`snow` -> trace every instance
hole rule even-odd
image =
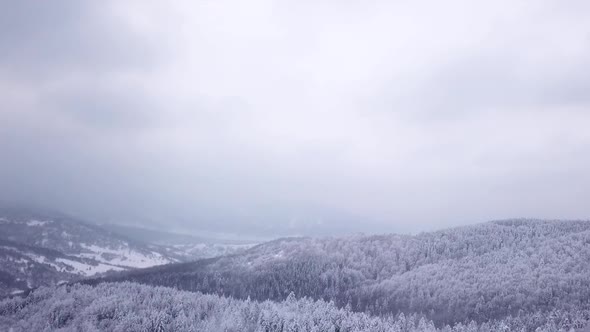
[[[170,247],[166,247],[166,250],[176,255],[182,256],[189,259],[198,259],[222,256],[239,252],[250,248],[256,244],[216,244],[196,243],[194,244],[181,244],[171,245]]]
[[[37,255],[32,253],[22,253],[31,259],[32,260],[38,263],[50,265],[58,270],[60,270],[60,268],[56,265],[50,261],[48,261],[46,257]]]
[[[110,271],[121,271],[125,269],[118,266],[114,266],[100,263],[96,266],[88,264],[85,264],[81,262],[61,258],[57,258],[55,261],[69,266],[74,269],[75,273],[86,276],[92,276],[96,274],[103,273]],[[65,268],[62,272],[66,272]]]
[[[60,272],[65,272],[74,273],[85,276],[91,276],[109,271],[121,271],[126,269],[123,267],[100,263],[93,265],[68,259],[62,258],[58,258],[53,262],[49,260],[45,257],[30,253],[25,253],[30,259],[38,263],[48,265],[52,267],[56,270]],[[68,269],[69,266],[72,269]]]
[[[38,263],[49,265],[55,269],[60,272],[72,272],[72,270],[67,268],[69,267],[73,268],[74,273],[86,276],[91,276],[99,273],[103,273],[109,271],[121,271],[125,269],[122,267],[109,265],[109,264],[98,263],[97,265],[85,264],[85,263],[63,258],[57,258],[55,262],[49,261],[46,257],[40,256],[33,254],[27,253],[27,256],[32,260]]]
[[[47,220],[45,221],[35,220],[34,219],[29,221],[26,224],[29,226],[34,226],[32,227],[38,226],[42,226],[47,224],[53,222],[52,220]]]
[[[129,248],[121,247],[114,249],[102,247],[95,245],[90,245],[82,243],[81,246],[90,252],[85,252],[78,255],[79,257],[90,258],[101,262],[124,267],[135,268],[143,268],[171,263],[171,261],[159,255],[149,254],[145,254]],[[111,259],[106,259],[103,254],[111,255],[115,257]]]
[[[25,264],[28,262],[23,258],[19,258],[18,260],[14,260],[15,263]]]

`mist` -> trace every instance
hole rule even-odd
[[[590,3],[583,1],[499,1],[478,4],[471,1],[323,1],[225,0],[210,2],[60,1],[2,1],[0,13],[0,200],[54,208],[100,223],[115,223],[198,234],[262,237],[364,233],[415,232],[507,218],[582,219],[590,218],[590,45]]]

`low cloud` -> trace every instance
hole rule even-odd
[[[460,0],[437,4],[420,1],[410,4],[375,1],[322,2],[240,1],[225,0],[213,2],[180,1],[173,4],[108,1],[100,4],[78,1],[6,3],[0,12],[0,176],[2,200],[50,206],[97,221],[149,225],[199,233],[230,233],[269,237],[286,235],[367,232],[415,231],[509,217],[588,218],[590,211],[584,198],[590,196],[590,144],[587,88],[590,82],[590,19],[586,2],[530,1],[503,1],[482,5]]]

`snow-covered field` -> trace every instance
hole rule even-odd
[[[90,258],[100,262],[106,263],[122,267],[133,268],[144,268],[153,266],[166,264],[175,262],[164,257],[160,254],[152,251],[148,253],[144,253],[122,246],[116,249],[103,247],[95,245],[90,245],[83,243],[81,245],[85,251],[77,256],[84,258]]]

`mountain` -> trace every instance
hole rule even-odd
[[[189,234],[185,234],[145,228],[143,227],[105,223],[98,225],[102,228],[145,243],[150,243],[162,245],[172,245],[193,244],[197,243],[206,244],[233,245],[246,245],[258,242],[254,240],[241,240],[225,239],[206,237],[197,236]]]
[[[166,264],[178,261],[161,248],[141,243],[56,211],[16,207],[4,207],[0,207],[0,281],[0,295],[24,290],[41,285],[50,285],[63,280],[70,280],[105,273]]]
[[[62,281],[68,281],[101,274],[148,267],[178,262],[188,262],[200,259],[238,253],[253,246],[247,242],[202,238],[186,235],[134,227],[108,224],[98,225],[89,223],[61,212],[46,209],[0,205],[0,295],[21,291],[42,285],[52,285]]]
[[[101,224],[100,227],[134,240],[155,245],[169,256],[181,262],[187,262],[199,259],[235,254],[251,247],[258,242],[251,240],[232,240],[202,237],[185,234],[181,234],[137,227],[112,224]]]
[[[43,286],[25,294],[0,300],[0,329],[12,331],[54,330],[65,331],[93,330],[124,331],[260,331],[271,332],[302,331],[317,332],[324,331],[467,332],[522,331],[531,332],[586,331],[590,323],[590,221],[572,221],[505,220],[414,235],[353,236],[342,238],[287,238],[261,244],[233,255],[117,272],[57,286]],[[0,247],[17,246],[22,256],[11,258],[20,262],[30,255],[42,255],[53,262],[64,260],[60,251],[23,246],[5,240]]]
[[[86,282],[91,284],[107,281],[133,281],[151,285],[173,287],[177,289],[221,295],[242,299],[283,301],[292,291],[296,298],[307,297],[318,300],[333,301],[339,307],[348,307],[355,311],[378,315],[421,314],[438,325],[470,321],[480,323],[516,316],[542,316],[556,310],[571,313],[586,312],[590,307],[590,221],[562,221],[506,220],[415,235],[358,236],[326,239],[300,238],[283,239],[259,245],[235,255],[120,273]]]
[[[75,279],[79,277],[86,277],[110,271],[120,271],[126,269],[122,267],[101,263],[92,259],[66,255],[58,251],[45,248],[25,245],[1,239],[0,240],[0,296],[9,292],[15,294],[31,288],[43,285],[53,285],[61,282]]]

